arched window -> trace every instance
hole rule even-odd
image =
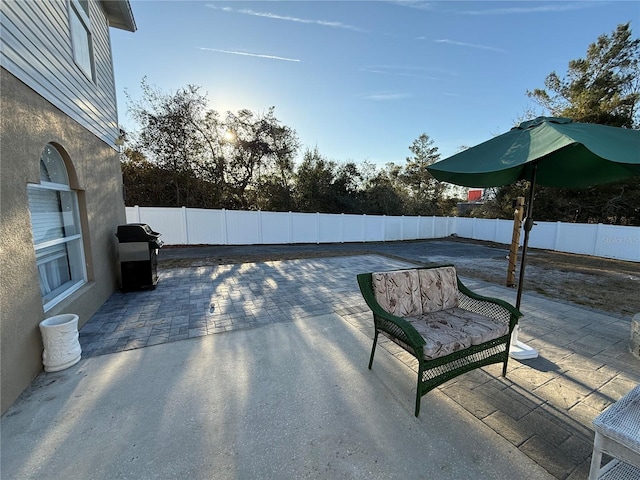
[[[86,283],[86,273],[82,243],[82,235],[78,212],[77,194],[69,187],[69,179],[63,159],[57,149],[49,143],[43,150],[40,160],[40,184],[28,184],[27,189],[36,258],[44,309],[46,311]]]

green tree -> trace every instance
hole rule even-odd
[[[313,150],[307,149],[303,155],[303,159],[296,172],[296,194],[298,209],[303,212],[313,212],[336,213],[336,203],[333,193],[332,185],[335,181],[336,167],[336,163],[323,157],[316,146]]]
[[[413,153],[413,157],[407,157],[404,172],[399,176],[406,186],[409,194],[407,213],[413,215],[435,215],[440,213],[438,205],[442,198],[444,185],[433,178],[426,167],[441,159],[433,140],[424,132],[408,148]]]
[[[199,87],[190,85],[177,91],[173,94],[166,94],[148,84],[145,77],[141,82],[142,98],[135,101],[128,96],[129,110],[140,129],[135,137],[134,148],[156,165],[173,173],[172,183],[174,188],[176,205],[191,206],[188,201],[190,184],[183,179],[193,177],[207,152],[198,125],[206,112],[206,97],[199,93]]]
[[[341,164],[327,159],[321,155],[317,147],[312,150],[308,148],[304,154],[303,160],[296,170],[295,181],[296,196],[298,209],[303,212],[346,213],[367,213],[362,211],[361,190],[362,176],[357,165],[353,162],[348,162]]]
[[[586,57],[569,61],[567,76],[561,79],[554,71],[545,78],[545,89],[527,90],[527,95],[555,116],[567,117],[585,123],[596,123],[620,127],[635,128],[640,127],[640,114],[638,110],[640,99],[640,39],[632,37],[630,23],[618,25],[616,30],[609,35],[602,35],[588,47]]]
[[[569,61],[567,75],[562,79],[553,71],[545,80],[545,89],[528,90],[527,95],[555,116],[568,117],[578,122],[603,124],[617,127],[640,128],[640,39],[632,37],[630,23],[620,25],[609,35],[602,35],[588,47],[586,57]],[[536,194],[536,218],[541,220],[610,223],[633,225],[640,225],[640,179],[636,177],[625,181],[578,190],[568,189],[555,189],[540,187]]]
[[[228,206],[247,209],[252,207],[251,196],[256,197],[259,185],[263,184],[262,177],[269,176],[271,184],[275,181],[280,192],[289,192],[293,168],[293,160],[299,145],[295,131],[281,124],[274,114],[274,107],[271,107],[265,115],[258,115],[248,110],[241,110],[236,114],[229,112],[223,124],[226,130],[232,136],[225,144],[226,162],[226,169],[223,174],[226,185]],[[253,192],[250,197],[247,192]]]
[[[365,206],[364,213],[382,215],[401,215],[405,213],[405,206],[409,200],[408,192],[405,184],[401,181],[402,167],[394,163],[388,163],[385,167],[373,175],[368,174],[362,194],[362,201]]]
[[[124,184],[125,204],[129,206],[137,205],[144,206],[174,206],[184,204],[206,208],[215,208],[215,203],[209,183],[198,178],[190,171],[175,172],[170,168],[148,161],[141,152],[127,147],[121,155],[121,166]]]
[[[353,162],[346,162],[337,167],[334,180],[331,186],[331,190],[335,200],[335,208],[340,213],[363,213],[361,202],[361,192],[360,185],[362,177],[357,165]]]
[[[150,162],[171,175],[169,183],[174,189],[173,203],[177,206],[201,206],[213,204],[217,207],[249,209],[285,205],[291,198],[291,185],[295,154],[300,147],[295,130],[281,124],[275,116],[273,106],[262,116],[245,109],[236,113],[228,112],[223,120],[216,110],[209,109],[207,95],[200,92],[200,87],[190,85],[173,93],[166,93],[150,86],[145,77],[142,81],[142,98],[137,100],[129,98],[129,110],[139,127],[131,148],[140,152]],[[190,189],[207,184],[209,193],[206,197],[190,195]],[[283,203],[274,196],[284,196]],[[199,199],[199,204],[190,203],[195,198]],[[135,162],[127,168],[137,168]]]
[[[543,221],[556,221],[586,223],[597,223],[631,225],[640,225],[640,189],[638,185],[640,179],[636,177],[630,180],[576,190],[572,189],[557,189],[546,187],[540,187],[536,194],[536,219]]]

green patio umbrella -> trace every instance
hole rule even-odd
[[[536,184],[552,187],[581,188],[623,180],[640,174],[640,131],[596,124],[577,123],[565,118],[539,117],[533,120],[524,122],[505,133],[427,167],[428,171],[439,181],[473,187],[490,187],[506,185],[521,180],[531,181],[525,215],[523,246],[516,303],[516,307],[520,308],[529,234],[534,222],[532,217],[534,192]],[[525,353],[522,358],[533,358],[529,356]]]
[[[565,118],[540,117],[524,123],[503,134],[427,167],[428,171],[438,180],[459,185],[478,187],[492,187],[510,184],[520,180],[533,180],[535,170],[536,184],[550,187],[579,188],[618,181],[640,174],[640,131],[595,124],[575,123]]]

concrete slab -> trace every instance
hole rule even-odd
[[[2,418],[1,478],[6,479],[39,478],[145,479],[149,478],[230,479],[260,478],[273,479],[304,478],[493,479],[516,478],[547,479],[552,477],[523,453],[441,392],[435,390],[423,398],[421,418],[414,418],[415,372],[383,349],[377,349],[373,370],[366,369],[371,339],[336,314],[327,314],[279,323],[89,358],[62,372],[41,375]]]

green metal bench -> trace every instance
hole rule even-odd
[[[455,377],[479,367],[495,363],[503,363],[502,377],[506,375],[511,334],[522,314],[510,304],[499,299],[485,297],[472,292],[460,281],[452,264],[441,266],[396,271],[358,274],[357,279],[363,297],[373,313],[375,332],[369,365],[371,370],[379,333],[382,333],[416,358],[418,362],[418,376],[415,415],[419,415],[421,397],[438,386]]]

